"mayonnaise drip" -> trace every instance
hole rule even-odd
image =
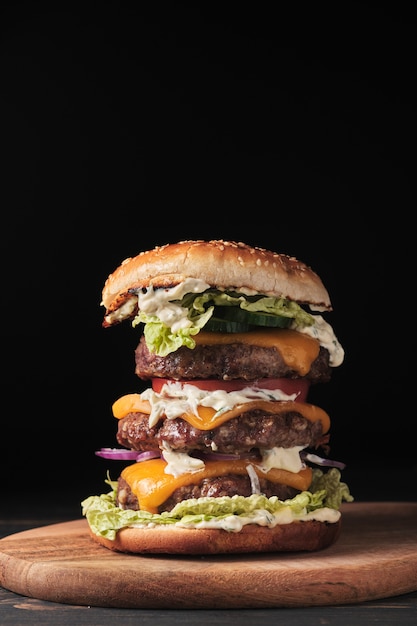
[[[202,293],[210,286],[202,280],[191,278],[187,278],[185,281],[171,288],[160,288],[154,289],[151,285],[145,292],[139,291],[138,298],[139,309],[148,315],[157,317],[175,333],[181,329],[190,327],[192,323],[188,318],[188,309],[184,308],[173,302],[182,299],[185,294],[192,293]]]
[[[241,390],[229,392],[222,390],[209,391],[200,389],[194,385],[182,384],[178,382],[169,382],[162,386],[161,393],[156,393],[151,387],[141,393],[141,399],[150,401],[151,409],[148,426],[152,427],[156,425],[160,418],[164,415],[169,419],[175,419],[185,413],[196,413],[198,406],[210,407],[219,412],[230,410],[236,405],[256,400],[275,401],[296,401],[297,393],[289,395],[280,390],[261,389],[249,386]]]
[[[308,513],[305,510],[299,513],[295,513],[290,507],[284,507],[275,513],[272,513],[264,509],[258,510],[245,516],[239,515],[232,515],[224,517],[214,518],[207,521],[193,522],[189,524],[177,521],[175,525],[188,528],[214,528],[226,530],[230,532],[239,532],[246,524],[255,524],[272,528],[278,525],[289,524],[296,520],[301,521],[305,521],[316,520],[322,522],[334,523],[338,521],[341,515],[340,511],[326,507],[324,507]]]
[[[314,324],[310,326],[297,326],[294,322],[290,327],[294,330],[308,335],[318,340],[321,346],[327,349],[329,353],[329,364],[333,367],[340,366],[344,359],[344,350],[336,337],[330,324],[320,315],[314,315]]]

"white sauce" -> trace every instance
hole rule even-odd
[[[202,460],[190,456],[186,453],[173,451],[165,441],[162,448],[163,452],[164,460],[168,463],[164,470],[165,473],[172,475],[176,477],[186,473],[194,473],[203,469],[205,464]]]
[[[221,529],[233,532],[239,532],[246,524],[255,524],[272,528],[280,524],[289,524],[296,520],[301,521],[317,520],[323,522],[336,523],[339,519],[341,514],[340,511],[326,507],[308,513],[304,512],[299,514],[294,513],[290,507],[283,507],[279,512],[272,513],[263,509],[258,510],[246,516],[229,515],[223,518],[215,518],[211,520],[187,524],[179,521],[175,525],[187,528],[193,527],[198,528],[208,528]]]
[[[189,310],[171,302],[177,300],[181,300],[185,294],[192,293],[202,293],[211,286],[201,280],[188,277],[185,281],[179,284],[174,287],[165,289],[161,288],[156,289],[149,287],[145,293],[139,292],[138,299],[139,309],[150,316],[156,316],[175,333],[179,330],[191,326],[192,322],[187,317]]]
[[[284,507],[276,513],[272,513],[264,509],[260,509],[246,516],[230,515],[223,518],[215,518],[206,521],[185,523],[181,521],[176,522],[172,525],[184,528],[213,529],[222,529],[231,532],[238,532],[242,530],[243,526],[251,524],[272,528],[278,525],[289,524],[295,521],[309,521],[314,520],[322,522],[335,523],[339,520],[341,515],[340,511],[328,507],[324,507],[308,513],[304,512],[296,514],[290,507]],[[133,523],[130,527],[143,528],[154,528],[159,526],[151,522],[149,523]]]
[[[137,301],[136,296],[131,298],[127,299],[125,303],[120,307],[113,312],[106,316],[105,319],[109,324],[120,322],[132,315],[136,307]]]
[[[306,466],[301,459],[300,453],[306,446],[296,446],[289,448],[275,447],[271,449],[261,451],[262,455],[262,463],[258,466],[263,472],[267,472],[271,469],[276,468],[283,469],[295,473],[297,473]]]
[[[259,389],[254,387],[247,387],[238,391],[227,392],[223,390],[208,391],[200,389],[194,385],[181,384],[176,382],[169,382],[162,387],[161,392],[157,393],[150,388],[141,393],[141,399],[150,401],[151,409],[149,420],[149,426],[153,428],[164,414],[169,419],[175,419],[185,413],[192,413],[196,414],[198,406],[211,407],[219,414],[232,409],[234,406],[256,400],[277,401],[293,401],[298,397],[296,393],[289,395],[280,390]]]
[[[340,366],[344,359],[344,351],[341,345],[337,339],[331,326],[328,322],[325,321],[321,315],[314,315],[315,323],[310,326],[297,326],[294,322],[291,326],[291,328],[300,332],[311,336],[319,341],[320,345],[327,349],[330,355],[329,364],[333,367]]]

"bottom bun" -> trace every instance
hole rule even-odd
[[[306,521],[298,521],[269,528],[255,525],[246,525],[238,532],[229,532],[224,530],[210,529],[191,529],[171,525],[148,528],[126,528],[119,531],[113,541],[101,536],[96,535],[90,530],[92,538],[105,547],[114,551],[139,554],[152,553],[195,555],[276,552],[316,551],[328,547],[336,541],[340,533],[341,527],[341,518],[337,522],[331,523],[312,520]]]

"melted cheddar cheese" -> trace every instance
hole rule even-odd
[[[275,415],[290,411],[294,411],[300,414],[311,422],[320,420],[322,424],[323,433],[327,433],[330,428],[330,419],[327,413],[322,409],[314,405],[307,403],[290,401],[272,402],[260,400],[255,400],[237,405],[230,410],[226,410],[220,413],[209,407],[199,406],[197,414],[187,412],[182,414],[181,418],[200,430],[210,430],[214,429],[233,418],[238,416],[248,411],[258,409]],[[128,413],[135,412],[150,414],[151,410],[150,402],[141,399],[140,394],[128,394],[118,399],[113,405],[113,414],[118,419],[125,417]]]
[[[247,475],[248,460],[237,460],[207,461],[204,468],[191,473],[187,473],[177,476],[165,473],[166,462],[160,458],[147,461],[131,464],[122,471],[121,476],[129,485],[133,493],[137,497],[140,509],[154,513],[158,513],[158,507],[166,501],[175,490],[183,486],[200,483],[204,478],[211,478],[230,474]],[[252,463],[250,463],[259,477],[264,478],[275,483],[289,485],[300,491],[307,490],[311,484],[312,476],[312,470],[307,468],[295,473],[280,469],[272,469],[265,473]]]
[[[240,333],[225,333],[201,331],[193,337],[197,345],[222,345],[234,343],[241,343],[263,347],[274,348],[278,350],[286,364],[301,376],[305,376],[309,372],[312,363],[317,357],[319,353],[320,347],[318,340],[308,335],[289,329],[259,329],[248,332]]]

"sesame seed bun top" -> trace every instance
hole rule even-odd
[[[207,241],[195,240],[168,244],[143,252],[132,258],[125,259],[121,264],[106,280],[102,293],[102,304],[106,309],[106,314],[116,311],[132,297],[128,290],[151,287],[173,287],[188,278],[200,279],[212,287],[229,291],[241,291],[245,293],[287,298],[300,304],[308,304],[320,309],[332,310],[329,295],[320,278],[310,267],[293,257],[239,242],[216,240]]]

